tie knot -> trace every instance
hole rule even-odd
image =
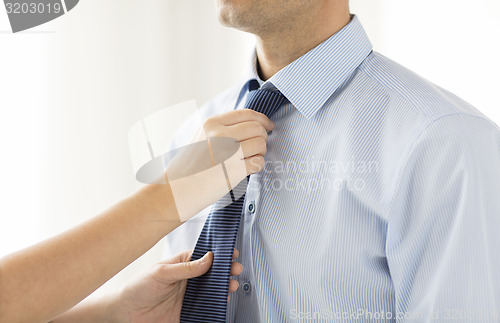
[[[244,108],[249,109],[265,114],[269,118],[284,104],[287,102],[286,97],[278,91],[274,91],[265,89],[258,89],[259,85],[255,80],[252,80],[249,85],[249,90]]]

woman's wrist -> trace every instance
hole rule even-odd
[[[89,311],[89,317],[93,317],[93,320],[88,321],[98,322],[109,323],[124,323],[129,322],[129,318],[128,311],[126,307],[123,303],[121,299],[121,293],[113,293],[100,298],[93,301],[93,307],[95,308],[95,312]]]
[[[86,322],[120,323],[129,322],[128,312],[126,306],[121,302],[120,293],[115,293],[99,298],[87,299],[61,315],[54,319],[51,323],[67,323],[73,322],[88,323]]]
[[[125,323],[130,321],[130,318],[128,314],[128,310],[126,306],[123,302],[121,297],[121,293],[114,293],[106,297],[105,303],[106,301],[106,316],[103,318],[105,322],[110,323]]]

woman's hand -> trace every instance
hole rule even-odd
[[[184,222],[210,205],[220,199],[249,175],[259,172],[264,168],[268,136],[267,131],[271,131],[274,127],[273,122],[263,114],[249,109],[234,110],[207,118],[204,122],[202,128],[193,139],[193,143],[172,151],[164,161],[167,163],[163,179],[168,184],[180,221]]]
[[[187,283],[187,279],[199,276],[207,272],[211,266],[213,259],[213,253],[208,253],[200,259],[195,261],[189,262],[192,251],[186,251],[170,259],[155,265],[150,271],[140,278],[128,285],[121,293],[119,297],[118,315],[120,322],[146,322],[150,323],[159,322],[179,322],[183,299]],[[231,268],[231,276],[235,276],[241,274],[242,270],[242,265],[234,261]],[[230,280],[229,287],[229,292],[235,292],[238,287],[238,282],[234,280]],[[233,255],[233,259],[238,256],[238,252],[235,248]]]

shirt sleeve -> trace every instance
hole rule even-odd
[[[500,137],[498,127],[486,119],[470,115],[456,114],[439,118],[428,125],[417,137],[403,158],[387,208],[388,222],[386,244],[386,252],[389,268],[395,291],[396,322],[435,322],[456,321],[479,322],[500,322]]]

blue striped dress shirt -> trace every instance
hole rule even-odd
[[[495,124],[466,102],[372,50],[372,46],[357,17],[353,16],[347,26],[264,82],[257,76],[254,57],[252,71],[246,80],[210,101],[201,111],[207,116],[242,107],[247,93],[248,80],[255,78],[266,88],[277,88],[290,101],[272,117],[276,126],[269,138],[265,169],[250,178],[237,244],[244,270],[238,278],[240,288],[232,297],[228,307],[227,322],[439,322],[454,321],[500,322],[500,132]],[[205,217],[201,216],[189,221],[167,240],[167,248],[184,237],[186,248],[193,248]]]

